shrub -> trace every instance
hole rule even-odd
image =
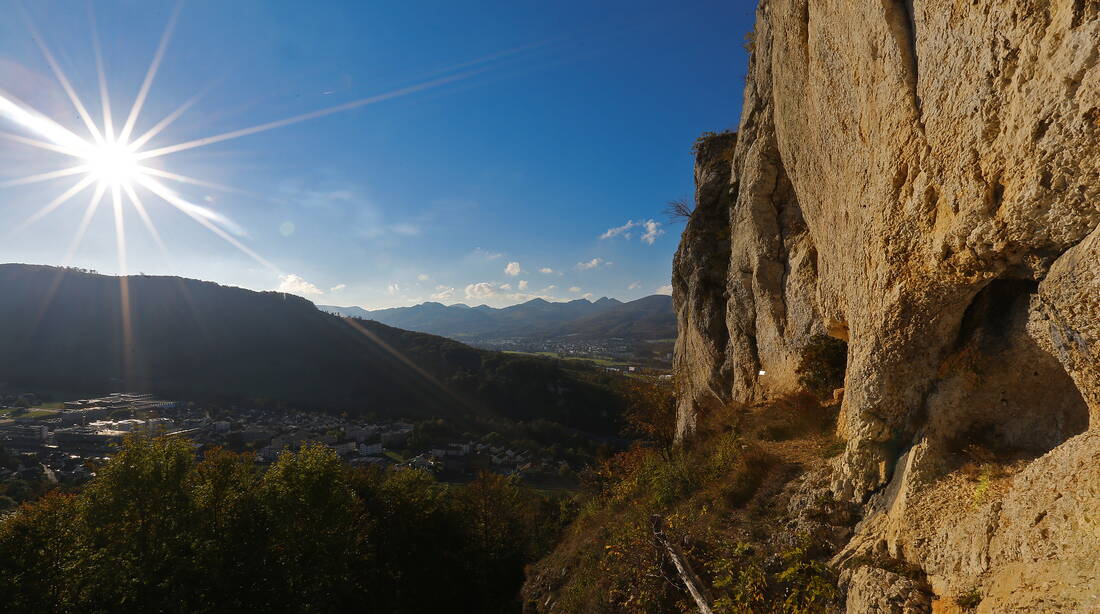
[[[973,495],[973,503],[974,507],[980,507],[985,501],[989,492],[992,482],[992,473],[988,468],[984,468],[978,478],[978,482]]]
[[[846,447],[846,442],[843,440],[834,436],[829,442],[822,446],[819,452],[823,459],[833,458],[843,453]]]
[[[714,611],[721,614],[754,614],[767,612],[767,599],[768,579],[759,556],[755,555],[751,546],[744,543],[737,543],[711,561],[707,567],[714,579],[712,584],[717,596],[714,603]]]
[[[734,158],[736,142],[736,132],[727,130],[717,133],[710,131],[705,132],[697,138],[692,147],[691,151],[698,159],[716,162],[731,163]]]
[[[956,597],[955,601],[957,605],[965,609],[974,609],[980,604],[983,598],[980,592],[976,589],[973,589]]]
[[[834,390],[843,386],[847,362],[847,344],[843,341],[824,335],[814,335],[802,348],[800,354],[800,362],[796,372],[799,376],[800,385],[805,389],[824,399],[830,397]]]
[[[755,31],[748,31],[744,36],[743,49],[750,55],[754,52],[755,48],[755,43],[756,35]]]
[[[839,598],[839,594],[833,574],[826,564],[813,558],[809,543],[805,541],[802,545],[781,554],[785,569],[776,575],[776,580],[784,585],[786,596],[782,603],[782,612],[789,614],[812,614],[832,612]]]
[[[686,222],[690,219],[695,207],[694,202],[685,198],[680,198],[668,202],[664,211],[670,223]]]

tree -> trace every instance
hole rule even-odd
[[[468,542],[475,577],[481,597],[481,611],[490,612],[514,600],[523,581],[523,564],[535,553],[528,550],[535,545],[530,538],[537,532],[535,502],[510,479],[500,475],[483,472],[461,492],[459,499],[469,537]]]
[[[297,452],[286,452],[266,471],[257,468],[253,456],[215,449],[196,460],[192,444],[182,438],[130,438],[77,496],[52,493],[0,519],[0,602],[5,612],[215,612],[264,611],[493,612],[518,611],[517,597],[525,565],[544,552],[562,525],[558,505],[501,476],[483,476],[469,486],[438,485],[429,474],[415,470],[351,469],[328,447],[309,444]]]
[[[676,426],[676,416],[674,390],[672,383],[638,378],[630,378],[620,385],[620,392],[627,400],[628,407],[624,416],[630,430],[636,434],[653,440],[664,447],[671,445],[675,438]]]

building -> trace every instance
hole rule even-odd
[[[120,431],[100,430],[90,426],[79,426],[54,430],[53,441],[60,448],[67,450],[75,450],[99,452],[107,452],[111,446],[120,442],[125,433]]]
[[[43,425],[35,425],[15,424],[0,427],[0,439],[5,447],[9,447],[15,449],[37,448],[45,445],[49,433],[47,427]]]

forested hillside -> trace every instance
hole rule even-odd
[[[374,322],[343,318],[318,311],[311,303],[294,295],[252,291],[175,277],[132,276],[120,278],[42,266],[4,265],[0,267],[0,382],[15,388],[80,391],[87,394],[119,389],[153,392],[173,398],[234,401],[258,399],[301,407],[419,417],[491,414],[520,420],[537,417],[592,431],[613,432],[620,404],[608,387],[608,374],[581,366],[478,350],[444,338],[396,329]]]

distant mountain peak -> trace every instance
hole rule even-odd
[[[474,307],[458,304],[443,308],[433,301],[414,306],[372,311],[365,316],[391,326],[464,340],[563,336],[578,333],[593,339],[608,338],[666,339],[675,337],[675,321],[670,297],[657,295],[625,303],[619,300],[604,296],[594,302],[584,297],[565,302],[555,302],[540,298],[502,308],[495,308],[483,304]]]

